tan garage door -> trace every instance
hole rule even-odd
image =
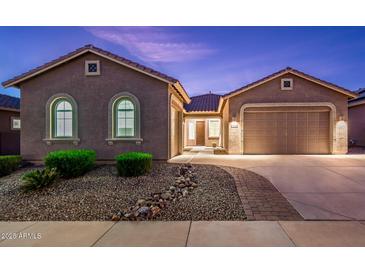
[[[315,109],[297,109],[290,111],[277,111],[271,110],[265,111],[251,110],[244,113],[244,125],[243,129],[244,139],[244,153],[261,154],[325,154],[330,153],[330,140],[329,136],[330,130],[329,110],[325,109]]]

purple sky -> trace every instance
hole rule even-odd
[[[225,93],[286,67],[290,66],[322,79],[329,81],[352,90],[365,86],[365,27],[0,27],[0,78],[1,82],[62,55],[86,44],[92,44],[140,63],[179,79],[191,96],[211,91],[218,93]],[[1,89],[0,93],[19,96],[18,89]]]

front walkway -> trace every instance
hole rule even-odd
[[[182,155],[169,160],[172,162],[190,162],[194,164],[209,164],[232,167],[247,169],[252,171],[267,178],[306,220],[365,220],[365,155],[247,155],[213,155],[208,152],[202,151],[198,153],[187,155]]]
[[[178,222],[158,222],[148,221],[146,222],[16,222],[0,222],[0,247],[11,246],[147,246],[174,246],[178,247],[191,246],[300,246],[365,246],[365,223],[354,221],[274,221],[249,222],[241,221],[222,222],[218,221],[210,222],[192,222],[188,221]]]

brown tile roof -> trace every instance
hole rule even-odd
[[[341,92],[346,94],[350,97],[354,97],[353,98],[357,97],[357,94],[345,88],[326,81],[320,79],[313,76],[307,74],[303,72],[290,67],[287,67],[287,68],[280,70],[276,72],[244,86],[228,93],[223,96],[227,97],[246,89],[248,89],[268,80],[275,77],[285,73],[291,73],[313,80],[311,81],[319,82],[333,89],[341,91]]]
[[[46,63],[29,71],[3,82],[2,84],[4,87],[7,86],[16,85],[21,79],[25,78],[50,67],[56,64],[79,54],[85,51],[93,51],[111,58],[123,63],[136,69],[141,70],[147,73],[172,83],[176,83],[179,81],[172,77],[154,70],[151,68],[144,66],[125,58],[104,50],[96,47],[90,44],[86,45],[56,59]]]
[[[0,94],[0,110],[1,108],[10,109],[19,110],[20,108],[20,99],[15,97],[10,96],[2,94]]]
[[[219,107],[220,100],[222,96],[217,94],[207,93],[209,94],[205,94],[197,96],[191,97],[191,101],[190,104],[184,104],[184,109],[188,112],[217,112]]]

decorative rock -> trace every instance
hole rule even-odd
[[[199,185],[198,184],[194,182],[190,185],[195,188]]]
[[[171,194],[168,192],[166,192],[162,194],[161,197],[163,199],[167,200],[171,198]]]
[[[146,200],[144,199],[139,199],[136,204],[136,205],[141,206],[145,204]]]
[[[188,169],[187,167],[183,166],[180,168],[180,175],[185,175],[187,173]]]
[[[132,215],[132,213],[128,212],[130,213],[125,213],[124,216],[126,218],[130,218]]]
[[[121,217],[119,214],[118,212],[118,214],[114,214],[112,217],[112,221],[120,221]]]
[[[161,209],[159,207],[155,206],[151,208],[152,217],[154,217],[158,214],[160,213]]]
[[[175,191],[176,189],[176,187],[174,186],[170,186],[169,190],[171,191]]]
[[[138,216],[144,217],[148,216],[150,212],[150,208],[146,206],[142,206],[144,207],[139,208],[137,212],[140,214]]]
[[[188,191],[187,190],[183,190],[182,194],[184,197],[188,195]]]
[[[181,183],[183,184],[179,184],[179,188],[184,188],[185,186],[185,184]]]

